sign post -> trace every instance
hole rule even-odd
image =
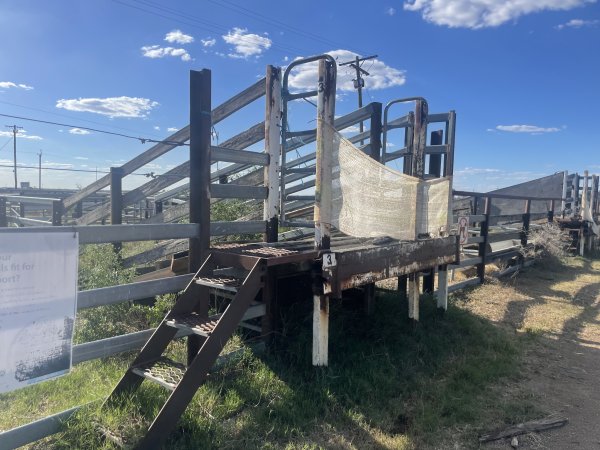
[[[77,288],[78,234],[71,232],[0,232],[0,392],[7,392],[31,384],[68,373],[71,367],[73,329],[75,319]]]

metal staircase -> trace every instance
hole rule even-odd
[[[139,387],[144,379],[157,383],[172,392],[135,449],[157,449],[161,447],[185,410],[197,390],[206,380],[209,372],[227,342],[243,319],[249,308],[264,284],[267,263],[261,258],[213,251],[204,262],[198,272],[150,338],[105,403],[104,407],[108,408],[117,403],[124,394],[131,393]],[[163,356],[164,349],[182,332],[189,335],[198,335],[203,340],[199,350],[187,366]],[[235,294],[222,313],[210,316],[201,312],[207,310],[211,289]]]

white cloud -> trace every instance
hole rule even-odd
[[[143,56],[153,59],[167,57],[165,56],[180,57],[184,61],[191,61],[191,56],[185,49],[181,48],[165,47],[161,47],[158,45],[154,45],[150,46],[144,46],[141,48]]]
[[[24,84],[18,84],[13,82],[7,81],[3,81],[1,82],[0,83],[0,89],[5,89],[16,88],[26,90],[32,90],[35,89],[31,86]]]
[[[153,128],[154,130],[159,131],[160,129],[160,127],[158,126],[154,126]]]
[[[170,43],[184,44],[188,44],[194,42],[193,36],[185,34],[181,30],[177,29],[166,34],[164,40]]]
[[[89,160],[89,158],[87,157],[79,156],[75,156],[75,158],[73,159],[80,160]]]
[[[547,128],[531,125],[499,125],[495,128],[500,131],[510,132],[517,133],[531,133],[535,134],[546,133],[557,132],[561,130],[560,128],[552,127]]]
[[[390,16],[394,16],[396,13],[396,9],[392,7],[388,7],[390,8],[386,9],[385,14],[389,15]]]
[[[201,44],[202,42],[203,47],[211,47],[215,45],[216,43],[216,39],[214,38],[209,38],[205,39],[201,39]]]
[[[170,132],[174,132],[178,131],[178,128],[173,127],[170,127],[166,129],[168,130],[166,131]]]
[[[71,128],[69,131],[70,134],[82,135],[86,135],[90,134],[90,131],[84,129],[76,128]]]
[[[590,20],[576,19],[572,19],[564,24],[557,25],[556,28],[560,30],[566,28],[574,28],[576,29],[584,27],[592,27],[596,26],[600,24],[600,20]]]
[[[547,10],[568,10],[591,3],[597,0],[408,0],[404,2],[404,10],[421,12],[423,18],[428,22],[449,27],[462,27],[476,29],[487,27],[494,27],[515,20],[524,15]]]
[[[82,112],[89,112],[107,116],[113,118],[118,117],[137,118],[146,117],[149,112],[154,108],[160,104],[145,98],[121,96],[122,97],[100,98],[61,99],[57,101],[56,107],[71,111]]]
[[[235,27],[226,34],[222,36],[223,40],[227,43],[233,46],[233,53],[229,53],[228,57],[246,59],[253,56],[257,57],[270,48],[273,42],[269,38],[255,34],[247,33],[248,29]]]
[[[393,68],[387,65],[381,60],[376,59],[369,61],[367,68],[370,76],[365,76],[365,84],[367,88],[374,90],[403,85],[406,81],[405,71]],[[289,81],[290,87],[297,89],[307,90],[316,89],[318,62],[304,64],[292,70],[290,74]],[[338,67],[337,80],[337,89],[343,91],[354,91],[354,85],[353,80],[355,77],[354,69],[349,69],[346,67]],[[357,54],[347,50],[336,50],[326,52],[340,62],[344,62],[356,58]]]
[[[28,135],[26,130],[20,130],[17,134],[17,138],[23,139],[36,140],[43,140],[43,138],[39,136],[35,135]],[[13,137],[13,132],[11,131],[0,131],[0,137]]]

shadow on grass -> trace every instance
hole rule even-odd
[[[330,365],[324,369],[311,366],[312,327],[312,302],[294,302],[284,314],[285,334],[277,338],[268,352],[260,356],[247,352],[242,359],[227,366],[215,375],[199,390],[165,448],[172,449],[219,448],[379,448],[408,449],[442,445],[446,441],[465,440],[467,447],[477,447],[476,432],[500,421],[517,421],[531,414],[531,406],[522,400],[517,407],[497,389],[502,380],[518,374],[522,347],[520,338],[466,311],[451,306],[446,314],[440,315],[432,298],[422,298],[421,323],[415,324],[408,320],[406,300],[394,293],[378,292],[374,315],[365,318],[361,306],[352,301],[332,301],[330,316]],[[54,448],[110,448],[110,444],[99,439],[91,423],[99,417],[110,425],[127,420],[121,412],[95,411],[82,412],[69,426],[68,431],[54,442]],[[165,396],[144,383],[141,393],[142,407],[135,407],[134,416],[145,415],[150,418],[157,412]]]

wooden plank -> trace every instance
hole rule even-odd
[[[243,107],[249,104],[264,95],[265,89],[265,79],[263,78],[251,86],[238,94],[232,97],[216,108],[211,113],[213,125],[219,122]],[[124,176],[129,174],[157,158],[167,152],[178,146],[178,145],[159,143],[127,162],[122,167]],[[99,190],[109,185],[110,181],[110,175],[106,175],[62,201],[66,209],[67,209]],[[165,139],[164,142],[179,142],[183,143],[190,139],[190,127],[188,125]]]
[[[123,206],[127,206],[137,202],[146,198],[152,194],[173,184],[189,176],[189,162],[188,160],[164,174],[133,190],[126,193],[123,197]],[[258,124],[224,142],[222,145],[229,148],[238,149],[246,148],[258,142],[264,138],[264,121]],[[106,203],[89,212],[81,218],[77,220],[77,224],[88,224],[93,223],[107,216],[110,211],[110,204]],[[242,164],[229,166],[218,173],[213,173],[212,178],[215,179],[224,174],[232,174],[249,166]]]
[[[563,417],[551,418],[535,420],[515,425],[503,430],[483,435],[479,437],[479,441],[483,443],[525,434],[535,432],[543,431],[564,426],[568,423],[568,419]]]
[[[211,146],[211,161],[219,161],[257,165],[261,165],[265,166],[269,164],[269,154],[243,150],[237,150],[220,146]]]
[[[362,248],[336,250],[336,257],[338,262],[336,281],[339,290],[343,290],[364,285],[368,283],[411,273],[440,265],[454,263],[457,259],[458,247],[456,237],[452,236],[447,238],[417,241],[404,241],[388,245],[374,246],[365,248],[363,243]]]

